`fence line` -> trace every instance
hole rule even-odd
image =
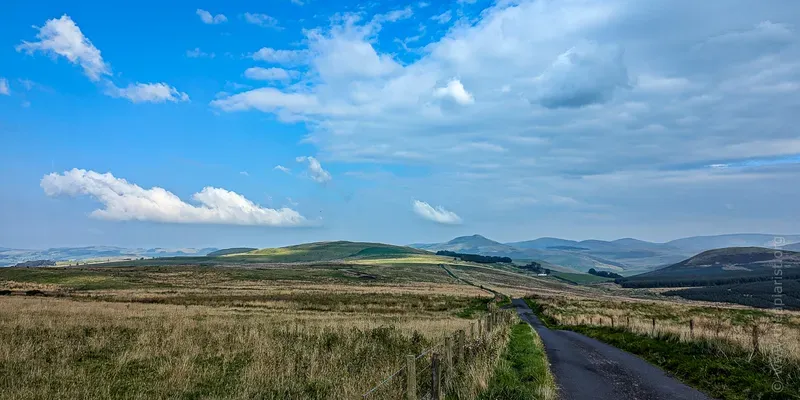
[[[512,313],[507,310],[500,311],[491,306],[489,313],[472,323],[468,339],[465,330],[459,330],[444,337],[444,343],[439,343],[424,350],[419,354],[410,354],[406,356],[405,365],[363,394],[361,399],[374,399],[385,390],[392,393],[386,393],[391,399],[404,398],[411,400],[425,399],[436,400],[443,399],[445,395],[454,389],[454,381],[463,366],[472,361],[480,354],[479,344],[486,342],[500,332],[512,321]],[[476,321],[478,329],[476,334],[475,325]]]

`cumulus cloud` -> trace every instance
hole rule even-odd
[[[61,174],[53,173],[44,176],[40,184],[47,196],[65,196],[76,197],[82,195],[90,196],[102,204],[104,208],[95,210],[89,215],[95,218],[120,221],[133,220],[172,223],[191,223],[270,226],[279,227],[304,225],[307,221],[301,214],[290,208],[273,209],[261,207],[237,193],[220,188],[206,187],[191,197],[198,205],[189,204],[165,189],[158,187],[146,189],[108,173],[102,174],[81,169],[72,169]]]
[[[559,108],[564,107],[571,108],[606,102],[611,98],[616,89],[629,87],[629,80],[626,68],[622,59],[622,52],[619,48],[609,47],[605,48],[592,44],[586,44],[572,48],[558,56],[551,66],[535,79],[538,92],[537,97],[541,105],[548,108]]]
[[[9,95],[10,91],[7,79],[5,78],[0,78],[0,94],[5,95]]]
[[[269,68],[253,67],[248,69],[244,72],[244,76],[249,79],[271,81],[282,81],[289,80],[294,77],[297,73],[293,71],[280,68]]]
[[[307,171],[312,180],[319,183],[324,183],[328,182],[332,180],[332,176],[328,171],[324,170],[319,161],[315,158],[311,156],[298,156],[295,161],[303,163],[307,161],[308,165]]]
[[[434,222],[442,224],[460,224],[462,221],[460,217],[455,213],[447,210],[441,206],[434,207],[426,202],[417,200],[413,200],[412,204],[412,208],[415,213],[421,217]]]
[[[279,28],[278,20],[266,14],[258,13],[250,13],[248,12],[243,15],[246,22],[252,24],[257,25],[263,27],[275,28]]]
[[[165,83],[134,83],[122,88],[111,85],[106,92],[109,96],[125,98],[134,103],[151,102],[149,103],[182,102],[189,101],[189,97],[186,93],[181,92]]]
[[[208,24],[218,24],[222,23],[227,22],[227,17],[223,14],[212,15],[209,11],[198,9],[197,8],[196,13],[200,18],[203,23]]]
[[[436,88],[433,95],[439,98],[447,98],[451,99],[457,103],[462,105],[466,105],[474,103],[474,98],[464,87],[462,83],[457,79],[451,79],[445,87]]]
[[[16,47],[16,51],[24,51],[30,54],[39,51],[55,56],[62,56],[74,64],[80,65],[83,69],[85,74],[93,81],[97,81],[104,75],[111,75],[111,68],[103,59],[100,52],[82,32],[69,16],[65,14],[60,18],[47,20],[43,27],[33,27],[39,30],[36,36],[39,41],[35,42],[24,42]]]

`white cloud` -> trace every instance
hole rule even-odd
[[[252,24],[257,25],[263,27],[276,28],[280,28],[279,25],[278,20],[266,14],[258,13],[250,13],[248,12],[244,14],[244,18],[246,22]]]
[[[5,78],[0,78],[0,94],[5,95],[10,95],[10,91],[7,79]]]
[[[203,51],[199,48],[196,48],[192,50],[187,50],[186,55],[187,57],[192,58],[213,58],[215,57],[215,53],[211,52],[212,53],[207,53]]]
[[[328,171],[324,170],[319,161],[315,158],[311,156],[300,156],[296,158],[296,162],[308,162],[308,167],[307,171],[312,180],[319,183],[324,183],[328,182],[332,180],[332,176]]]
[[[277,165],[272,169],[277,170],[288,174],[291,172],[290,168],[285,167],[281,165]]]
[[[440,24],[445,24],[449,22],[452,18],[452,14],[451,10],[448,10],[444,12],[434,16],[430,18]]]
[[[104,208],[95,210],[90,215],[95,218],[120,221],[133,220],[172,223],[193,223],[272,226],[278,227],[304,225],[307,221],[302,215],[290,208],[273,209],[261,207],[237,193],[220,188],[206,187],[191,197],[199,205],[193,205],[185,202],[172,193],[160,187],[145,189],[114,176],[110,173],[101,174],[96,172],[79,169],[73,169],[62,174],[54,173],[44,176],[40,184],[48,196],[64,195],[73,197],[87,195],[102,203]]]
[[[466,90],[461,82],[457,79],[451,79],[445,87],[436,88],[433,95],[439,98],[449,98],[462,105],[474,104],[474,97]]]
[[[17,51],[26,51],[30,53],[38,50],[55,55],[61,55],[73,63],[81,65],[86,75],[93,81],[99,81],[103,75],[112,75],[111,67],[102,58],[99,50],[83,34],[79,28],[68,15],[64,15],[60,18],[48,20],[37,35],[39,42],[26,42],[16,47]],[[102,83],[105,88],[105,93],[110,96],[126,98],[135,103],[143,102],[188,101],[188,95],[164,83],[139,83],[131,84],[124,88],[119,87],[109,79],[103,79]],[[33,87],[33,82],[27,81],[22,84],[27,87]]]
[[[227,22],[227,17],[223,14],[212,15],[209,11],[198,9],[197,8],[196,13],[200,18],[203,23],[208,24],[218,24],[222,23]]]
[[[239,174],[243,176],[249,176],[249,173],[246,171],[240,171]]]
[[[292,79],[297,73],[293,71],[280,68],[271,68],[251,67],[244,72],[244,76],[249,79],[271,81],[283,81]]]
[[[111,68],[103,59],[100,52],[89,39],[85,37],[79,28],[68,15],[64,15],[60,18],[47,20],[44,26],[40,28],[36,36],[39,40],[38,42],[24,42],[16,47],[16,51],[25,51],[30,54],[36,51],[40,51],[54,55],[59,55],[64,57],[74,64],[80,65],[83,69],[85,74],[93,81],[98,81],[102,75],[111,75]]]
[[[274,88],[269,87],[265,87],[233,95],[215,100],[211,102],[212,106],[217,107],[225,111],[239,111],[251,109],[255,109],[266,112],[274,112],[282,110],[287,110],[295,113],[299,110],[305,110],[312,113],[312,109],[319,108],[315,97],[298,93],[286,93]]]
[[[107,88],[106,93],[113,97],[119,97],[128,99],[134,103],[150,102],[152,103],[175,102],[183,102],[189,100],[189,96],[185,93],[181,92],[165,83],[138,83],[122,88],[112,85]]]
[[[305,62],[308,56],[308,52],[301,50],[287,50],[264,47],[249,56],[255,60],[279,64],[295,65]]]
[[[418,215],[428,220],[442,224],[460,224],[462,221],[460,217],[455,213],[447,210],[441,206],[434,207],[426,202],[417,200],[413,200],[412,205],[413,211]]]
[[[302,0],[290,0],[291,3],[297,5],[301,6],[304,5],[304,1]]]

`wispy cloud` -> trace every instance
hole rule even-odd
[[[192,58],[213,58],[215,57],[215,53],[211,52],[212,53],[208,53],[203,51],[199,48],[196,48],[191,50],[187,50],[186,55],[187,57]]]
[[[413,200],[412,204],[412,208],[415,213],[421,217],[428,220],[442,224],[460,224],[462,221],[460,217],[455,213],[446,209],[441,206],[434,207],[426,202],[417,200]]]
[[[308,162],[308,167],[307,171],[312,180],[319,183],[324,183],[328,182],[332,180],[332,176],[328,171],[324,170],[319,161],[315,158],[311,156],[301,156],[296,158],[297,162]]]
[[[266,14],[258,13],[250,13],[248,12],[243,15],[245,22],[263,27],[279,29],[280,28],[278,20],[273,17]]]
[[[272,169],[283,172],[288,174],[291,173],[291,169],[281,165],[277,165]]]
[[[5,95],[9,95],[10,91],[7,79],[5,78],[0,78],[0,94]]]
[[[106,93],[113,97],[120,97],[125,98],[134,103],[138,103],[147,102],[152,103],[175,102],[182,102],[189,101],[189,97],[186,93],[181,92],[165,83],[135,83],[123,88],[120,88],[112,85],[107,89]]]

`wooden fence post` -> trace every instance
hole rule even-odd
[[[630,316],[625,317],[627,318],[627,326],[629,329],[630,325]]]
[[[472,323],[470,325],[470,333],[469,337],[470,341],[473,341],[475,338],[475,325],[476,324]]]
[[[417,400],[416,370],[415,367],[416,356],[412,354],[406,356],[406,386],[407,400]]]
[[[613,328],[615,327],[615,323],[614,318],[615,317],[611,316],[611,327]]]
[[[694,324],[693,319],[690,319],[689,323],[690,329],[690,338],[694,339]]]
[[[652,318],[652,336],[656,336],[655,335],[656,319],[654,318]]]
[[[437,352],[433,352],[431,358],[432,381],[431,384],[431,400],[440,400],[442,396],[441,395],[441,373],[439,355]]]
[[[477,328],[478,338],[481,339],[483,338],[482,332],[482,320],[480,317],[477,321]]]
[[[489,333],[491,333],[492,329],[492,320],[491,315],[492,315],[491,313],[487,315],[486,320],[487,335]]]

